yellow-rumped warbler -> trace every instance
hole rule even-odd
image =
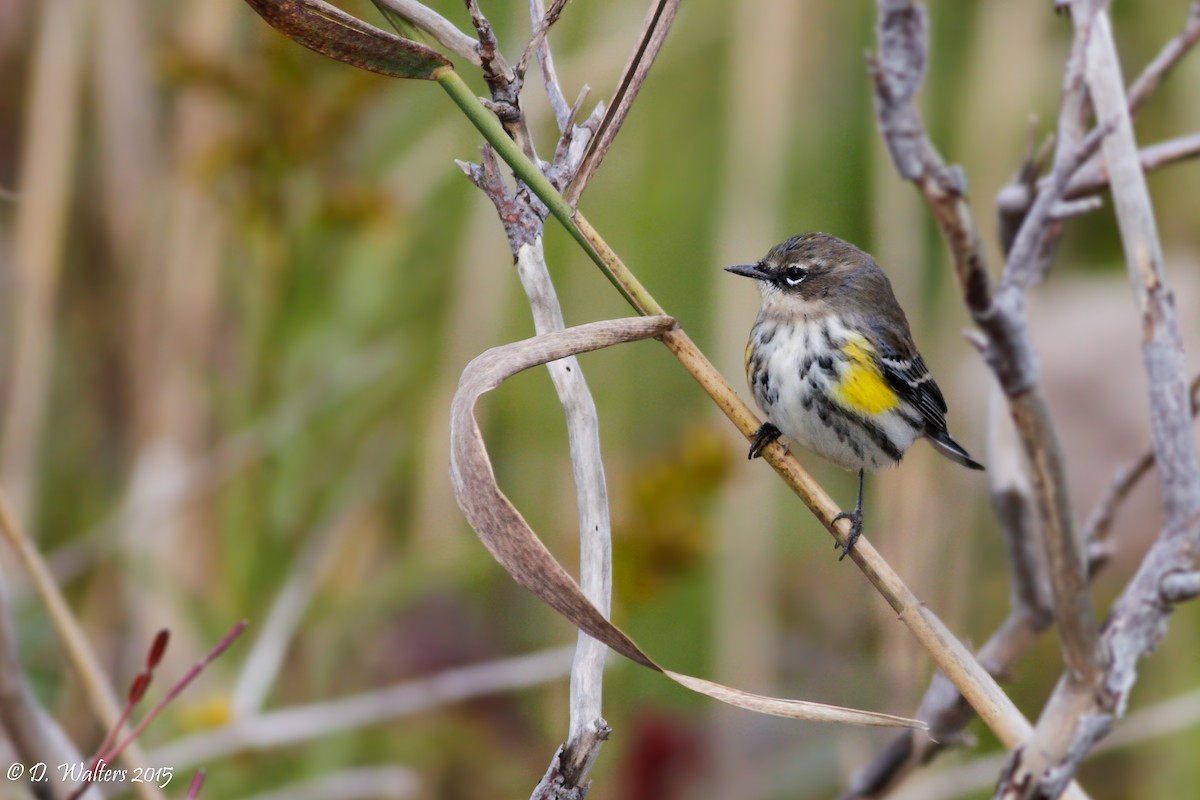
[[[763,305],[751,331],[746,353],[747,378],[754,398],[767,417],[750,449],[749,458],[757,457],[768,444],[783,435],[840,466],[860,471],[856,510],[839,514],[837,519],[849,518],[853,524],[841,558],[848,554],[861,533],[864,472],[896,464],[916,439],[924,436],[945,457],[971,469],[984,469],[947,433],[945,400],[914,344],[908,323],[883,270],[869,254],[830,234],[807,232],[775,246],[758,263],[726,267],[729,272],[757,280]]]

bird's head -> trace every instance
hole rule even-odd
[[[873,262],[870,256],[850,243],[825,233],[805,233],[791,238],[773,247],[764,258],[753,264],[737,265],[725,268],[731,273],[755,279],[765,300],[793,298],[812,300],[828,297],[862,267]]]

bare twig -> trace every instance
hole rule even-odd
[[[516,67],[516,73],[521,76],[525,75],[530,60],[536,51],[541,57],[541,51],[549,49],[543,47],[550,29],[559,19],[566,4],[567,0],[552,0],[551,4],[538,20],[534,20],[534,26],[531,38],[528,42]]]
[[[256,716],[237,719],[222,727],[193,734],[152,751],[144,763],[167,764],[184,768],[248,750],[262,750],[310,740],[383,722],[474,697],[533,686],[566,677],[570,668],[572,649],[564,647],[452,669],[424,678],[398,684],[388,688],[330,701],[269,711]]]
[[[1139,152],[1142,169],[1147,172],[1175,164],[1180,161],[1200,156],[1200,134],[1193,134],[1144,148]],[[1103,189],[1109,185],[1108,175],[1102,160],[1094,159],[1079,170],[1069,183],[1064,193],[1065,198],[1077,198]],[[1016,202],[1016,197],[1008,201],[1003,195],[999,203]]]
[[[1094,18],[1087,60],[1088,87],[1098,116],[1114,118],[1118,123],[1102,145],[1112,178],[1112,190],[1127,261],[1143,321],[1143,353],[1150,386],[1153,441],[1163,494],[1164,524],[1159,536],[1114,607],[1101,640],[1112,662],[1091,680],[1079,681],[1066,674],[1052,694],[1029,746],[1020,752],[1002,778],[1001,797],[1054,797],[1125,708],[1129,691],[1136,679],[1137,662],[1165,636],[1169,606],[1162,601],[1165,577],[1191,568],[1200,539],[1200,461],[1192,434],[1178,320],[1164,274],[1162,254],[1144,175],[1142,171],[1107,10],[1090,14],[1090,5],[1079,1],[1072,8],[1075,25]]]
[[[435,40],[452,52],[466,59],[477,68],[483,66],[478,47],[478,42],[435,11],[415,0],[373,0],[394,12],[414,26],[428,33]],[[496,53],[493,68],[503,73],[511,75],[511,69],[503,59],[501,55]]]
[[[1167,43],[1161,51],[1143,71],[1129,89],[1128,106],[1130,115],[1135,116],[1166,76],[1200,40],[1200,0],[1193,0],[1184,28],[1177,36]]]
[[[1010,613],[975,655],[991,675],[1001,679],[1008,675],[1015,664],[1030,650],[1053,620],[1049,590],[1036,551],[1035,521],[1029,481],[1021,465],[1021,445],[998,391],[994,391],[989,404],[989,470],[992,486],[992,500],[1013,574]],[[917,717],[930,725],[930,736],[919,737],[900,731],[866,768],[855,774],[842,800],[886,796],[899,782],[943,750],[963,743],[966,738],[963,730],[975,715],[958,690],[941,673],[935,675],[919,706]]]
[[[1149,447],[1133,462],[1118,469],[1107,491],[1094,508],[1084,528],[1084,538],[1090,550],[1098,555],[1106,552],[1108,536],[1117,510],[1143,477],[1153,469],[1155,462],[1154,447]],[[1191,413],[1194,418],[1200,412],[1200,375],[1196,375],[1190,385]]]
[[[575,206],[591,178],[607,153],[626,118],[667,36],[679,7],[680,0],[655,0],[649,11],[638,39],[623,72],[604,118],[576,175],[564,193],[564,197],[570,206]]]
[[[1096,755],[1111,753],[1122,749],[1145,744],[1160,738],[1180,733],[1200,725],[1200,690],[1194,690],[1131,713],[1114,733],[1099,744],[1092,753]],[[894,794],[889,796],[890,800],[956,800],[993,784],[997,773],[1003,768],[1007,756],[999,754],[973,759],[964,764],[915,778]]]
[[[1200,39],[1200,0],[1193,0],[1189,16],[1182,32],[1167,44],[1156,58],[1149,64],[1130,89],[1129,105],[1130,115],[1135,115],[1157,88],[1162,80]],[[1028,157],[1013,180],[1001,190],[997,198],[1002,245],[1007,252],[1016,229],[1020,226],[1038,194],[1050,181],[1049,177],[1037,180],[1042,168]],[[1142,155],[1143,170],[1151,170],[1200,153],[1200,136],[1187,137],[1143,150]],[[1065,199],[1074,199],[1103,189],[1108,183],[1102,159],[1092,158],[1071,179],[1063,193]],[[1084,214],[1090,209],[1081,209]]]
[[[611,524],[599,436],[599,422],[595,404],[577,359],[570,357],[547,365],[566,418],[570,453],[576,487],[579,517],[581,586],[588,599],[607,617],[611,606],[612,579]],[[537,333],[563,330],[565,322],[545,260],[542,239],[548,209],[525,188],[511,193],[503,181],[491,147],[484,147],[482,165],[463,165],[471,178],[496,205],[516,261],[518,274],[530,303]],[[587,776],[610,729],[602,716],[602,680],[607,647],[581,632],[571,676],[570,725],[566,744],[556,753],[549,771],[533,796],[557,797],[586,786]],[[581,148],[558,150],[553,168],[568,178],[578,166]]]
[[[1088,589],[1085,551],[1067,489],[1065,464],[1053,422],[1035,379],[1030,375],[1025,390],[1015,392],[1012,384],[1005,386],[1033,477],[1054,600],[1053,606],[1067,672],[1080,681],[1092,681],[1105,660],[1098,648],[1098,628]],[[1081,134],[1086,107],[1085,72],[1086,50],[1091,33],[1090,21],[1083,17],[1077,24],[1064,75],[1054,157],[1048,186],[1039,194],[1014,239],[994,305],[1009,318],[1008,335],[1022,341],[1020,349],[1028,358],[1023,365],[1008,365],[1004,368],[1033,372],[1036,368],[1021,296],[1044,275],[1060,230],[1050,213],[1059,202],[1071,176],[1096,149],[1109,126],[1105,123],[1086,137]]]
[[[555,69],[553,57],[546,37],[544,34],[538,43],[537,54],[542,70],[543,80],[549,101],[561,134],[565,134],[570,128],[579,106],[578,101],[574,109],[568,106]],[[547,16],[543,0],[529,0],[529,7],[532,26],[538,26]]]
[[[514,70],[508,69],[499,50],[498,41],[491,25],[479,6],[478,0],[465,0],[478,36],[477,50],[485,79],[492,98],[484,103],[497,117],[508,134],[531,160],[538,162],[534,145],[525,117],[520,106],[520,96],[524,81],[523,69]]]

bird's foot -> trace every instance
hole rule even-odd
[[[764,449],[770,444],[780,438],[782,434],[780,430],[770,422],[765,422],[757,431],[753,442],[750,448],[748,456],[750,460],[761,456]]]
[[[861,508],[857,508],[851,512],[840,512],[833,520],[834,524],[843,519],[849,519],[851,522],[850,530],[845,543],[844,547],[839,543],[835,542],[835,549],[841,549],[842,553],[838,560],[842,560],[851,552],[862,533],[863,525],[863,513]]]

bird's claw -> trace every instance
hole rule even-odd
[[[862,534],[863,522],[863,514],[861,508],[851,512],[841,512],[833,518],[834,524],[843,519],[847,519],[851,521],[850,530],[844,546],[835,541],[835,549],[841,549],[842,553],[838,560],[843,560],[851,551]]]
[[[749,450],[748,459],[751,460],[761,456],[764,449],[770,444],[780,438],[782,434],[780,430],[770,422],[765,422],[757,431],[753,442]]]

